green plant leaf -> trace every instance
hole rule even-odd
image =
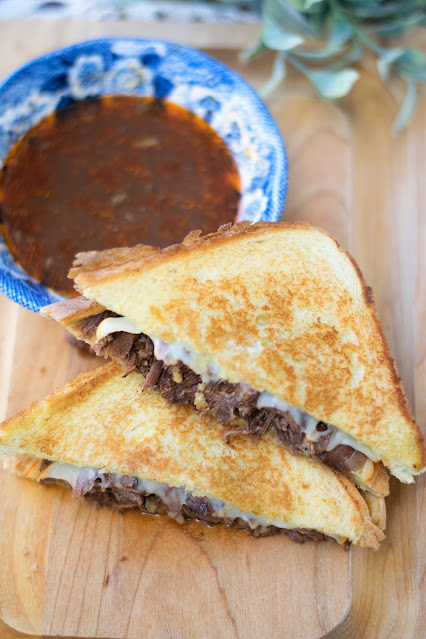
[[[388,79],[392,67],[396,60],[402,56],[405,50],[402,48],[397,48],[393,49],[389,49],[384,51],[381,56],[377,59],[376,64],[380,75],[384,80]]]
[[[417,100],[417,88],[415,82],[409,78],[407,81],[407,91],[403,103],[397,116],[393,124],[392,131],[394,135],[398,134],[402,129],[406,127],[414,112]]]
[[[359,61],[362,57],[363,53],[363,49],[358,41],[354,40],[351,45],[349,50],[346,55],[341,58],[340,62],[345,63],[343,64],[348,64]]]
[[[308,12],[314,5],[323,4],[324,0],[287,0],[287,3],[291,5],[295,10],[302,12]],[[315,7],[316,10],[319,7]]]
[[[304,5],[305,3],[305,11],[310,9],[315,5],[323,4],[323,0],[305,0]],[[319,7],[315,6],[317,7],[315,8],[321,8]]]
[[[315,62],[320,62],[325,61],[333,57],[338,54],[341,50],[341,45],[336,45],[329,43],[324,49],[313,51],[298,49],[296,54],[301,58]]]
[[[413,11],[416,7],[416,2],[412,0],[407,0],[403,1],[399,0],[388,0],[385,2],[375,2],[371,0],[365,3],[354,2],[350,9],[350,13],[358,18],[373,20],[372,19],[395,17],[400,17]]]
[[[240,53],[239,57],[242,62],[246,63],[268,51],[268,49],[260,39],[254,46]]]
[[[316,89],[324,98],[333,99],[348,94],[359,77],[359,72],[352,68],[352,63],[360,59],[365,49],[371,50],[377,57],[376,64],[381,78],[386,80],[394,74],[403,78],[407,84],[407,92],[394,126],[395,132],[405,126],[412,114],[416,103],[416,81],[426,82],[426,53],[389,43],[392,37],[396,38],[415,25],[426,25],[425,0],[260,0],[263,19],[261,42],[241,56],[246,61],[271,49],[277,53],[270,78],[261,90],[262,95],[266,95],[276,88],[285,77],[287,61],[309,78]],[[302,44],[307,36],[324,41],[315,51]],[[388,48],[380,40],[388,40]]]
[[[278,87],[285,77],[286,73],[286,67],[285,56],[282,52],[278,52],[276,55],[272,72],[270,77],[264,85],[260,89],[258,94],[262,97],[266,97],[271,93]]]
[[[353,36],[354,32],[353,26],[351,24],[343,15],[339,14],[333,13],[329,21],[329,40],[332,42],[341,44],[346,42]]]
[[[420,51],[412,49],[406,49],[396,62],[396,66],[398,71],[402,76],[414,78],[423,82],[426,82],[426,54]]]
[[[338,3],[341,5],[341,9],[347,12],[352,12],[352,5],[361,6],[367,6],[371,4],[371,0],[342,0]]]
[[[352,37],[354,33],[352,25],[346,19],[339,15],[333,14],[329,22],[329,32],[328,43],[323,49],[315,51],[301,50],[297,50],[297,55],[302,58],[318,62],[323,61],[335,56],[343,50],[346,43]]]
[[[335,62],[327,67],[327,71],[335,72],[339,71],[344,70],[351,64],[359,60],[362,56],[363,50],[361,46],[358,42],[354,41],[346,55],[343,55]]]
[[[286,0],[263,0],[262,5],[262,14],[264,21],[268,19],[279,25],[288,32],[315,38],[319,36],[319,32],[317,23],[304,14],[289,6]]]
[[[336,72],[322,71],[310,71],[308,75],[311,81],[319,93],[328,99],[339,98],[349,93],[353,85],[359,79],[359,73],[352,69],[344,69]]]
[[[274,22],[266,18],[263,26],[261,38],[263,42],[268,48],[278,51],[284,51],[292,49],[303,42],[303,37],[286,31]]]
[[[396,17],[394,20],[390,19],[373,22],[365,26],[365,31],[369,32],[373,32],[378,35],[391,39],[397,38],[418,23],[422,17],[422,13],[413,13],[406,16]]]
[[[403,78],[413,78],[426,83],[426,56],[423,52],[412,49],[395,48],[386,50],[377,61],[377,67],[382,78],[386,80],[390,77],[392,70],[397,71]]]

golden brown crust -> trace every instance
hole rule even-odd
[[[124,248],[108,249],[104,251],[95,251],[82,253],[78,253],[74,262],[73,268],[69,272],[68,277],[72,279],[78,274],[79,268],[84,268],[88,272],[111,267],[126,266],[130,266],[135,259],[149,259],[162,253],[162,249],[140,244],[130,248]]]
[[[244,381],[259,390],[265,390],[350,434],[369,446],[400,480],[409,481],[426,466],[426,451],[423,438],[414,420],[378,319],[371,293],[356,263],[329,234],[308,224],[263,222],[255,225],[245,223],[224,227],[217,233],[201,237],[195,232],[182,244],[161,251],[139,246],[121,254],[120,264],[111,252],[82,255],[72,272],[79,290],[135,322],[144,333],[157,336],[167,342],[180,342],[190,351],[202,354],[204,364],[218,362],[221,376],[232,381]]]
[[[381,462],[377,462],[379,463],[374,464],[374,472],[373,476],[370,481],[371,482],[366,482],[366,487],[364,488],[377,497],[383,496],[387,496],[389,493],[389,475],[386,469]]]
[[[88,339],[88,337],[81,329],[80,319],[97,314],[96,307],[92,307],[90,301],[83,298],[76,298],[69,301],[58,303],[47,308],[51,310],[45,313],[45,317],[51,317],[58,320],[64,326],[79,340],[85,341],[89,344],[93,344],[96,338]],[[360,469],[350,477],[352,481],[359,489],[370,491],[377,496],[385,496],[389,494],[389,476],[387,471],[381,463],[372,464],[369,460],[366,460],[366,468]],[[80,314],[76,321],[76,314],[73,307],[75,305],[80,310]],[[64,309],[56,308],[63,305]],[[103,310],[104,307],[99,307]]]
[[[351,481],[357,486],[359,490],[371,492],[375,496],[380,497],[378,496],[386,497],[389,493],[389,475],[387,470],[380,461],[373,464],[367,457],[364,464],[365,465],[355,471],[353,471],[350,476]]]
[[[245,223],[224,227],[217,232],[201,238],[194,232],[184,243],[162,250],[139,246],[122,253],[119,265],[111,252],[81,255],[72,273],[80,290],[140,326],[143,333],[155,335],[167,342],[179,341],[189,350],[203,355],[205,361],[218,362],[221,375],[231,381],[245,381],[258,390],[265,390],[340,428],[371,447],[396,476],[405,481],[412,481],[412,475],[424,469],[426,460],[424,440],[413,418],[376,313],[371,293],[356,263],[329,234],[308,224],[262,222],[255,225]],[[260,327],[255,320],[266,316],[271,325]],[[240,275],[233,272],[235,263],[245,272]],[[215,268],[214,259],[220,260],[221,267]],[[252,267],[244,261],[253,261]]]
[[[347,256],[351,262],[357,274],[361,284],[366,305],[369,307],[371,315],[374,321],[377,333],[379,336],[384,353],[384,357],[388,365],[393,381],[394,388],[398,401],[401,412],[407,421],[413,424],[413,432],[417,442],[417,448],[420,454],[418,463],[413,463],[413,469],[418,472],[426,466],[426,449],[425,440],[413,417],[410,405],[404,391],[401,378],[398,373],[379,319],[377,313],[372,289],[367,285],[360,268],[355,259],[347,251],[343,251]],[[337,241],[336,240],[337,247],[341,250]]]
[[[69,299],[43,307],[40,311],[40,314],[45,317],[53,319],[60,323],[72,323],[90,316],[98,314],[104,311],[106,307],[104,307],[93,300],[89,300],[83,296],[80,297]]]
[[[224,500],[245,512],[252,512],[271,523],[275,520],[287,522],[291,527],[305,527],[346,538],[375,549],[384,534],[372,523],[366,503],[350,481],[317,462],[291,455],[269,435],[255,445],[243,438],[229,446],[222,440],[223,428],[210,418],[198,415],[188,407],[177,407],[167,403],[157,392],[140,389],[139,376],[132,374],[123,380],[120,367],[112,363],[80,376],[48,397],[0,426],[0,452],[9,456],[24,455],[69,463],[78,466],[88,466],[180,486],[196,494]]]
[[[52,306],[53,312],[49,312],[45,313],[46,317],[61,317],[60,321],[77,339],[85,341],[91,345],[95,340],[89,340],[87,335],[83,334],[79,320],[82,317],[86,317],[98,314],[95,308],[91,313],[91,302],[82,298],[75,298],[74,300],[58,303]],[[351,478],[352,482],[360,489],[367,491],[371,491],[375,496],[387,496],[389,493],[389,475],[382,463],[377,463],[372,465],[370,461],[366,459],[366,470],[362,469],[358,470]],[[76,321],[73,307],[74,303],[81,311],[81,315]],[[62,305],[66,305],[65,310],[53,308],[56,306],[60,307]],[[69,311],[67,316],[65,311]],[[373,468],[372,472],[368,469]],[[78,304],[76,300],[80,300]]]
[[[374,524],[382,530],[386,529],[386,510],[385,501],[383,497],[374,496],[369,492],[360,491],[367,504],[373,524]]]
[[[105,277],[113,277],[115,272],[121,273],[124,266],[129,273],[155,266],[177,256],[191,251],[196,248],[208,249],[247,236],[259,235],[264,231],[279,230],[283,228],[296,228],[309,230],[313,227],[309,224],[298,222],[278,222],[274,223],[260,222],[253,224],[245,221],[234,224],[230,223],[220,227],[217,232],[201,236],[201,230],[195,230],[188,234],[181,243],[162,248],[140,244],[127,248],[108,249],[103,251],[97,251],[78,253],[67,277],[75,280],[75,289],[82,293],[81,286],[85,288],[94,282]],[[335,241],[324,229],[316,229]]]

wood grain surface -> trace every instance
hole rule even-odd
[[[426,506],[423,478],[414,486],[403,486],[393,480],[388,509],[387,538],[377,554],[359,549],[346,553],[332,544],[298,546],[285,539],[250,540],[241,533],[193,524],[186,531],[172,522],[131,513],[124,516],[72,500],[64,489],[41,487],[2,472],[0,515],[1,534],[0,637],[19,636],[127,637],[201,637],[336,638],[423,639],[426,635],[425,605],[426,535],[423,528]],[[314,222],[332,232],[353,253],[373,288],[380,318],[420,426],[426,422],[426,253],[426,186],[421,172],[426,160],[425,95],[409,130],[394,140],[389,130],[397,109],[390,93],[379,83],[372,60],[367,60],[362,78],[351,96],[335,105],[322,103],[300,76],[291,73],[283,86],[267,101],[286,141],[290,167],[290,184],[284,218]],[[97,362],[82,356],[68,345],[62,328],[0,298],[0,416],[11,415]],[[136,25],[81,23],[43,23],[0,23],[0,76],[30,58],[63,44],[93,36],[135,34]],[[267,57],[243,68],[235,52],[220,49],[224,41],[204,30],[202,35],[166,25],[162,37],[208,47],[212,55],[240,72],[257,88],[269,74],[271,60]]]

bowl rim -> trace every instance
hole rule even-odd
[[[154,38],[143,38],[128,36],[109,36],[80,41],[53,50],[31,59],[15,69],[0,81],[0,105],[2,90],[13,81],[16,76],[35,65],[50,60],[67,53],[80,49],[82,55],[90,55],[90,51],[83,50],[98,45],[103,45],[111,46],[118,42],[149,44],[161,46],[172,47],[177,51],[187,53],[221,72],[226,77],[231,77],[237,84],[245,88],[244,96],[248,101],[253,103],[256,108],[265,118],[274,141],[274,147],[277,154],[277,166],[275,170],[279,172],[279,191],[275,202],[272,197],[273,207],[269,212],[269,221],[276,222],[281,219],[287,195],[288,185],[288,159],[285,144],[279,129],[267,106],[252,86],[238,72],[201,50],[179,43],[164,39]],[[38,282],[29,274],[25,272],[28,277],[19,278],[0,265],[0,292],[13,301],[24,307],[37,313],[47,303],[51,303],[53,297],[59,300],[66,299],[48,287]],[[238,217],[238,212],[235,221],[244,221],[244,216]],[[35,303],[35,297],[46,298]],[[133,56],[122,54],[129,58]],[[118,93],[111,95],[123,95]]]

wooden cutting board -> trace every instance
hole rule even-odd
[[[320,637],[422,639],[426,636],[425,609],[426,536],[422,522],[426,508],[424,479],[409,487],[392,480],[388,509],[387,539],[376,554],[358,548],[347,553],[334,544],[297,545],[284,538],[251,540],[242,533],[193,523],[185,529],[167,520],[129,513],[124,516],[71,499],[66,489],[42,487],[4,472],[0,474],[1,489],[0,516],[0,637],[24,636],[172,638],[316,639]],[[426,420],[426,210],[426,185],[421,173],[426,161],[425,95],[408,132],[393,140],[389,130],[396,110],[392,96],[379,84],[372,61],[367,61],[364,75],[352,95],[337,106],[321,102],[300,76],[290,74],[284,86],[267,102],[283,133],[289,155],[290,182],[285,219],[310,221],[327,229],[353,252],[374,292],[383,326],[420,425]],[[12,415],[99,361],[84,357],[68,345],[63,329],[0,297],[0,417]],[[127,24],[0,22],[0,76],[4,76],[19,64],[50,49],[87,38],[104,35],[150,35],[152,25]],[[244,75],[257,88],[271,70],[268,57],[242,68],[234,51],[221,49],[225,32],[233,43],[255,36],[255,30],[233,25],[217,31],[186,25],[163,25],[161,36],[208,48],[210,53]]]

